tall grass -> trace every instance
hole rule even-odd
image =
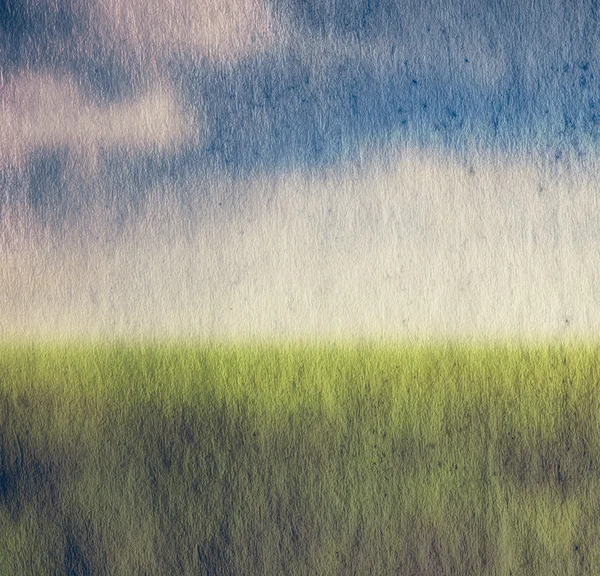
[[[598,574],[600,570],[600,349],[593,346],[303,346],[133,345],[65,346],[5,344],[0,350],[0,574]]]

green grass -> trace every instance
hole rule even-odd
[[[65,346],[4,344],[0,349],[0,574],[506,574],[600,574],[600,348],[592,346],[303,346],[133,345]]]

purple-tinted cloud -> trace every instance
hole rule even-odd
[[[99,150],[116,147],[132,151],[149,151],[174,149],[184,141],[190,121],[169,89],[158,88],[131,102],[126,101],[103,107],[87,101],[74,81],[67,77],[60,78],[47,74],[35,74],[23,73],[7,82],[0,90],[0,167],[21,166],[33,150],[40,149],[66,148],[95,156]]]
[[[94,2],[90,7],[91,26],[95,27],[106,43],[124,43],[132,58],[136,58],[150,65],[154,62],[160,67],[160,62],[174,57],[186,57],[195,59],[230,60],[254,53],[267,47],[274,37],[275,28],[271,11],[262,0],[108,0]]]

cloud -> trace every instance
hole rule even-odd
[[[6,7],[0,1],[0,87],[2,83],[1,74],[14,75],[27,69],[69,76],[75,79],[87,96],[99,103],[114,102],[139,96],[175,74],[181,66],[199,63],[231,62],[272,47],[279,29],[267,0],[91,0],[85,3],[74,0],[12,0]]]
[[[22,166],[31,152],[37,149],[68,149],[94,155],[100,150],[117,147],[126,151],[146,151],[169,150],[185,140],[191,122],[177,102],[172,92],[165,88],[157,88],[132,101],[125,101],[102,107],[86,100],[75,82],[69,77],[60,78],[49,74],[23,73],[8,81],[0,90],[0,168],[8,166]]]
[[[60,337],[216,337],[437,338],[590,337],[600,330],[600,274],[596,263],[599,246],[600,212],[595,177],[597,166],[554,173],[528,163],[507,161],[499,156],[474,158],[472,166],[446,158],[416,152],[370,170],[327,171],[318,176],[298,174],[192,186],[195,205],[182,211],[174,199],[158,194],[140,217],[118,233],[104,211],[90,223],[82,221],[57,242],[50,229],[36,229],[7,212],[0,228],[0,335]]]
[[[261,0],[108,0],[95,2],[90,9],[93,26],[97,26],[103,38],[122,40],[138,58],[148,61],[174,55],[204,58],[215,60],[237,58],[264,48],[274,39],[275,28],[273,18],[267,5]]]

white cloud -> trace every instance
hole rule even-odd
[[[191,120],[178,104],[170,89],[157,88],[136,100],[122,102],[103,107],[86,101],[74,81],[67,77],[60,78],[47,74],[38,74],[25,72],[7,82],[0,89],[0,167],[10,165],[23,165],[31,151],[37,148],[69,148],[75,151],[94,154],[100,149],[115,147],[137,151],[144,150],[166,149],[176,146],[184,140],[191,124]]]
[[[91,26],[97,27],[104,38],[122,40],[143,62],[150,62],[154,59],[161,59],[173,53],[194,57],[217,59],[233,59],[262,49],[272,41],[275,30],[272,14],[264,0],[103,0],[92,4],[91,12],[93,20]]]
[[[504,159],[473,158],[473,170],[457,161],[416,154],[403,157],[392,167],[318,176],[288,175],[241,182],[236,187],[215,185],[198,195],[196,212],[179,213],[175,201],[163,196],[142,219],[134,220],[123,236],[115,235],[105,211],[92,224],[71,227],[72,238],[57,242],[51,232],[19,225],[18,216],[6,215],[0,257],[0,335],[48,336],[237,337],[454,338],[595,336],[600,329],[600,270],[597,263],[600,246],[600,216],[595,170],[570,169],[559,173]]]

